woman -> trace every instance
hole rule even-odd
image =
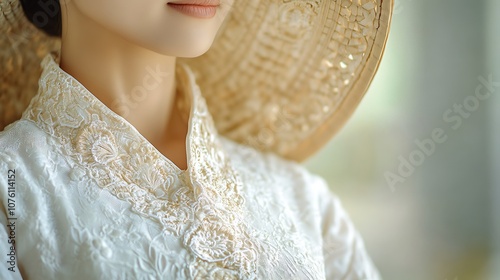
[[[323,179],[310,173],[297,163],[318,149],[348,117],[364,93],[378,65],[386,39],[392,2],[371,0],[353,1],[305,1],[264,0],[260,1],[208,0],[151,1],[137,0],[61,0],[33,1],[1,0],[3,44],[9,46],[3,52],[2,124],[7,125],[0,135],[0,170],[5,177],[0,180],[1,214],[0,246],[3,257],[0,279],[379,279],[378,274],[366,252],[363,243],[338,200],[329,190]]]

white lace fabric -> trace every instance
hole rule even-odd
[[[0,279],[380,279],[377,272],[366,252],[363,243],[335,195],[330,192],[324,180],[297,164],[269,153],[263,153],[218,134],[199,88],[190,69],[183,65],[178,78],[186,83],[185,92],[191,101],[187,145],[188,169],[184,172],[164,156],[129,123],[102,103],[75,79],[59,68],[51,54],[42,61],[43,70],[39,91],[19,120],[0,132],[0,175],[15,169],[14,189],[5,176],[0,179],[0,223],[0,251],[4,260],[0,266]],[[12,231],[15,237],[15,265],[8,261]],[[7,226],[15,220],[15,231]]]

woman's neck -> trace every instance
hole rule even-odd
[[[185,139],[187,131],[187,125],[182,119],[172,114],[179,114],[175,107],[176,88],[175,70],[176,58],[162,55],[133,44],[96,24],[90,24],[72,13],[72,17],[68,19],[67,30],[63,30],[60,67],[79,81],[94,95],[108,107],[131,123],[137,130],[161,152],[168,157],[182,169],[186,169],[185,148]],[[176,147],[175,151],[168,147]]]

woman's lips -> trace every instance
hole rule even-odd
[[[186,15],[199,18],[211,18],[215,16],[217,9],[220,4],[218,0],[201,0],[196,1],[190,0],[192,1],[185,1],[171,2],[167,3],[168,6]]]

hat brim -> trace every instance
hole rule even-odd
[[[234,140],[254,147],[263,151],[271,151],[291,160],[302,161],[320,149],[343,125],[352,114],[367,90],[379,66],[388,36],[393,4],[392,0],[321,0],[311,1],[254,0],[238,2],[233,8],[210,50],[201,57],[185,60],[197,74],[197,78],[219,132]]]
[[[352,114],[367,90],[378,68],[387,41],[394,0],[250,0],[236,2],[220,30],[211,48],[206,54],[194,59],[178,59],[182,63],[188,64],[193,70],[219,133],[238,142],[255,147],[260,150],[273,152],[291,160],[302,161],[320,149],[343,125]],[[60,40],[48,36],[38,30],[25,19],[19,0],[0,0],[0,31],[5,35],[0,40],[0,45],[10,47],[2,49],[0,56],[2,71],[0,75],[0,129],[19,118],[31,99],[36,94],[41,71],[40,62],[47,53],[60,50]]]

